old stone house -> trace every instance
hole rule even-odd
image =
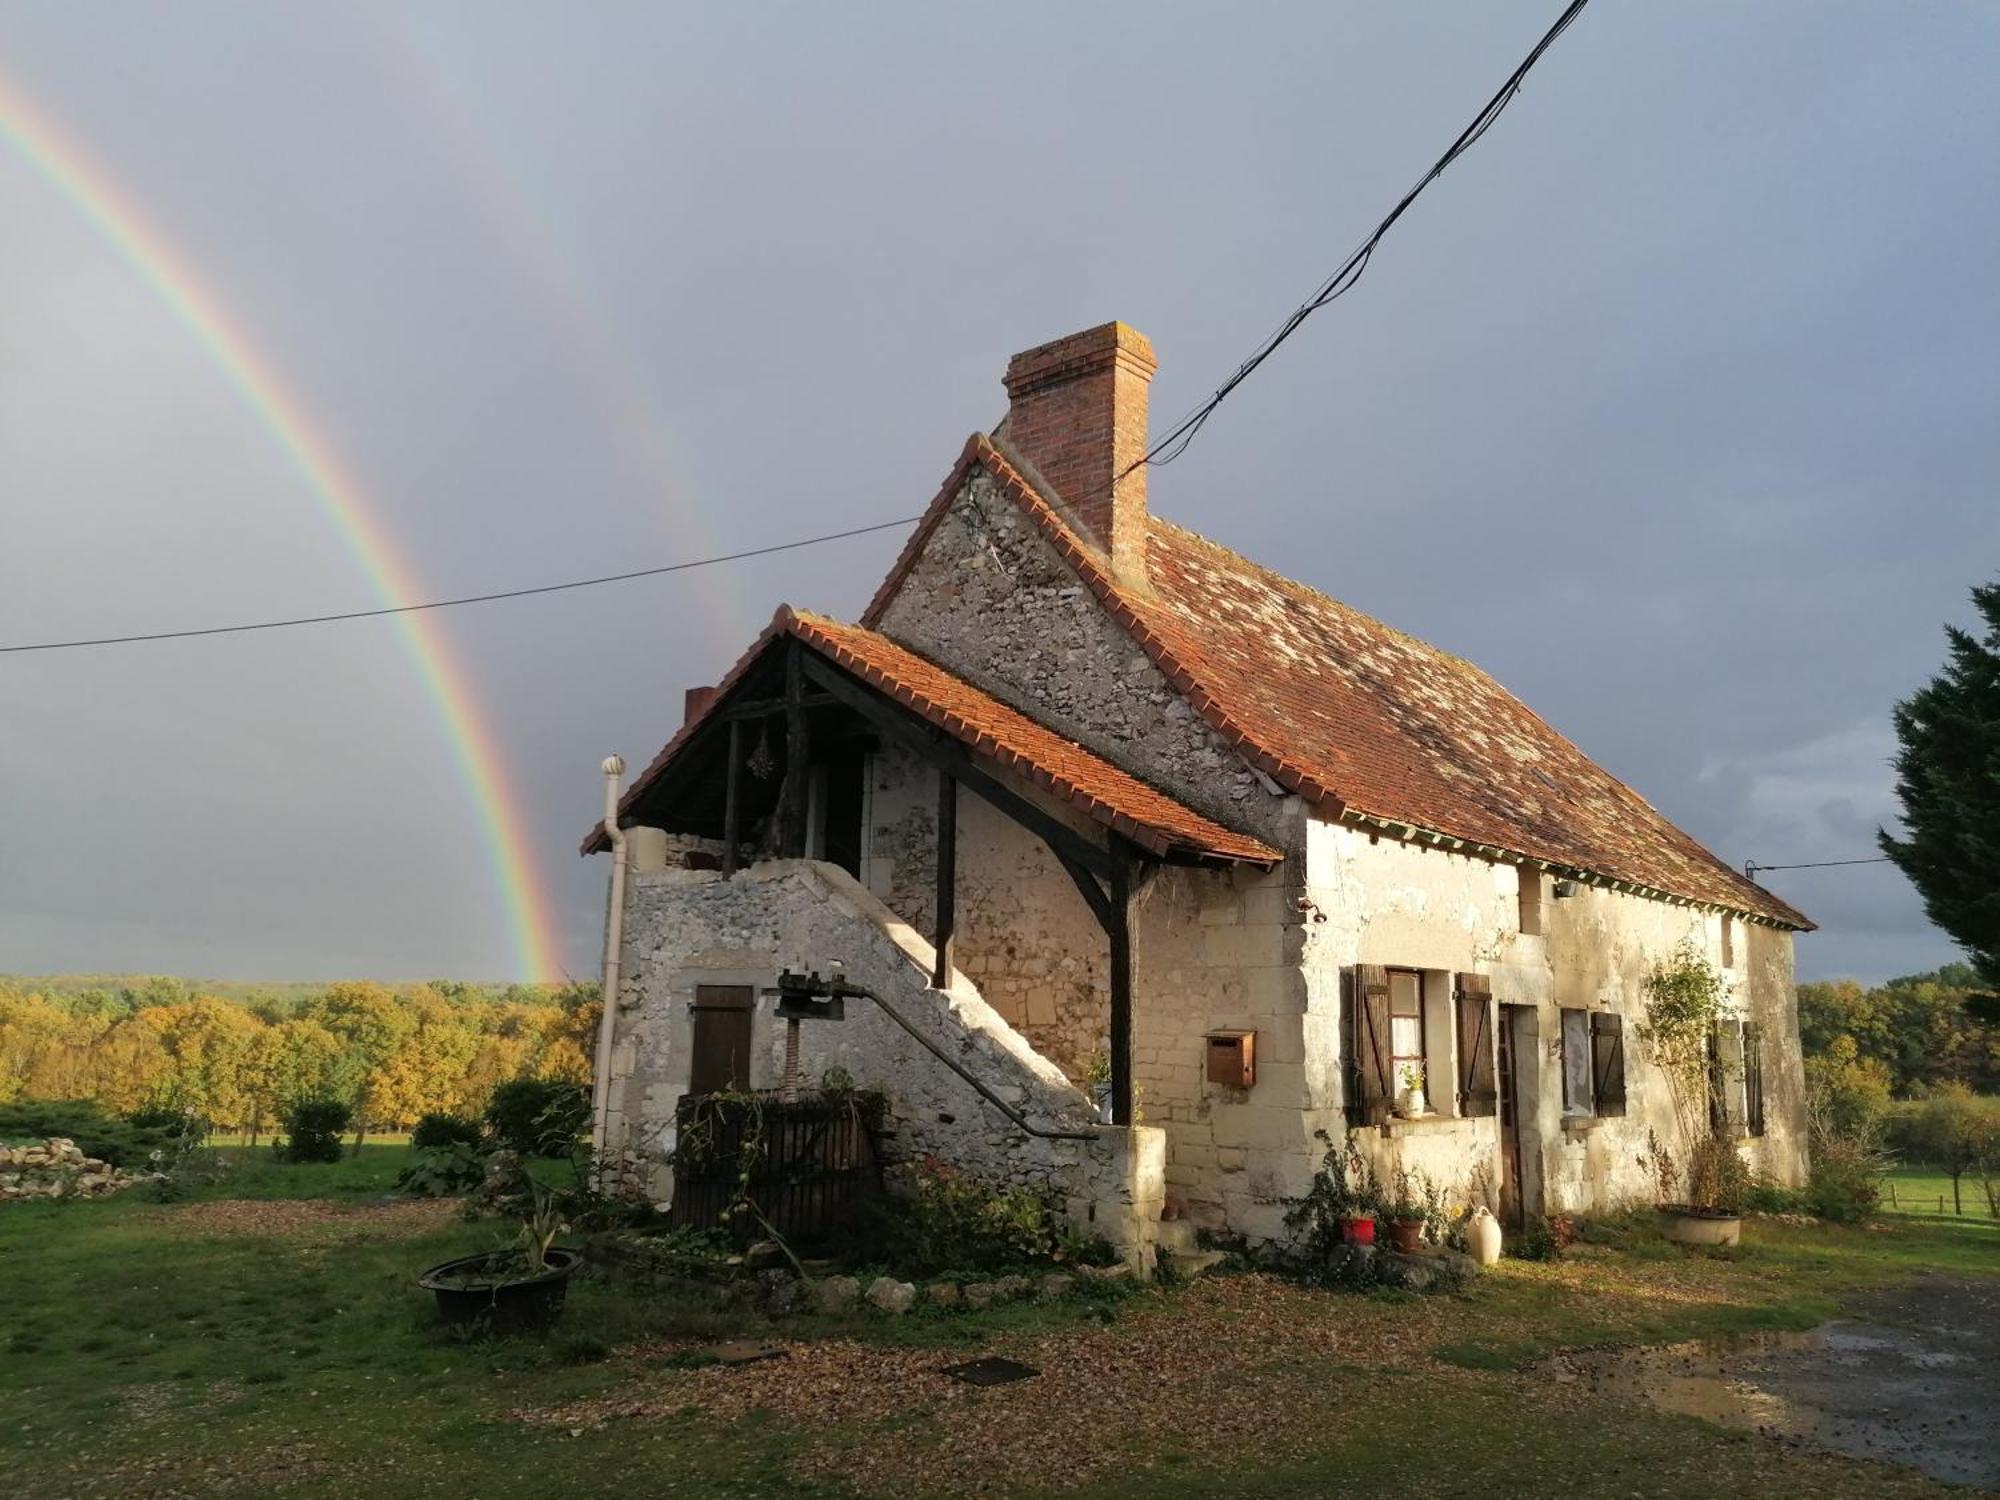
[[[1010,410],[994,433],[972,437],[858,624],[784,608],[717,687],[689,691],[684,725],[618,801],[616,991],[600,1056],[600,1139],[637,1160],[664,1196],[677,1103],[692,1090],[777,1084],[786,1046],[769,991],[779,969],[840,966],[884,1002],[796,1028],[809,1080],[834,1067],[888,1095],[892,1154],[930,1153],[993,1177],[1051,1184],[1076,1216],[1135,1250],[1150,1244],[1161,1214],[1255,1238],[1278,1238],[1329,1137],[1348,1132],[1386,1168],[1408,1166],[1516,1214],[1597,1208],[1647,1197],[1646,1136],[1672,1130],[1665,1085],[1633,1038],[1647,966],[1692,936],[1730,980],[1742,1021],[1728,1031],[1730,1117],[1754,1168],[1791,1183],[1804,1172],[1802,1073],[1793,992],[1793,934],[1811,923],[1680,831],[1477,668],[1151,514],[1143,466],[1153,353],[1143,336],[1115,322],[1016,355],[1005,371]],[[1411,1118],[1392,1107],[1419,1076],[1427,1108]],[[610,819],[585,840],[586,853],[611,849]],[[1108,1074],[1107,1124],[1086,1084]]]

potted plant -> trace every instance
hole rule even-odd
[[[1361,1154],[1350,1137],[1335,1143],[1323,1130],[1315,1135],[1327,1146],[1307,1194],[1295,1202],[1284,1218],[1308,1262],[1324,1267],[1348,1263],[1347,1247],[1374,1246],[1379,1190],[1373,1163]]]
[[[447,1323],[502,1334],[545,1331],[561,1314],[568,1280],[582,1261],[579,1251],[554,1246],[555,1237],[566,1229],[555,1194],[531,1182],[532,1205],[512,1246],[464,1257],[432,1267],[420,1277],[419,1285],[434,1293],[441,1316]]]
[[[1108,1054],[1100,1050],[1092,1055],[1085,1065],[1084,1082],[1096,1108],[1099,1121],[1106,1124],[1113,1123],[1113,1095]]]
[[[1645,981],[1646,1012],[1636,1033],[1667,1082],[1680,1148],[1679,1156],[1650,1132],[1645,1159],[1659,1187],[1658,1209],[1662,1231],[1668,1239],[1687,1244],[1732,1245],[1740,1242],[1740,1193],[1747,1184],[1747,1173],[1723,1118],[1719,1128],[1712,1092],[1723,1084],[1722,1065],[1712,1052],[1712,1040],[1730,1008],[1726,983],[1698,947],[1685,938],[1669,957],[1653,966]]]
[[[1418,1194],[1407,1171],[1397,1170],[1391,1195],[1383,1209],[1383,1216],[1387,1221],[1392,1244],[1398,1253],[1413,1254],[1421,1247],[1426,1219],[1426,1206]]]
[[[1397,1099],[1397,1112],[1405,1118],[1415,1118],[1427,1113],[1427,1101],[1424,1088],[1425,1078],[1422,1063],[1404,1063],[1399,1070],[1400,1092]]]

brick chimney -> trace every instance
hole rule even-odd
[[[1063,517],[1080,535],[1107,555],[1115,578],[1128,586],[1145,587],[1147,519],[1146,468],[1138,467],[1113,486],[1113,479],[1147,451],[1148,387],[1157,365],[1149,340],[1124,323],[1112,322],[1024,351],[1010,359],[1004,381],[1011,403],[1001,436],[1006,445],[1029,464],[1064,504]]]
[[[687,688],[684,692],[684,725],[691,723],[705,711],[718,694],[717,686],[698,686]]]

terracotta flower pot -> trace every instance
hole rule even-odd
[[[1413,1254],[1419,1249],[1422,1241],[1423,1221],[1419,1219],[1399,1219],[1389,1221],[1389,1231],[1394,1248],[1398,1253]]]

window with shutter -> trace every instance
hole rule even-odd
[[[1760,1028],[1755,1022],[1745,1022],[1743,1028],[1743,1042],[1746,1102],[1746,1122],[1748,1134],[1761,1137],[1765,1132],[1764,1080],[1762,1065]]]
[[[1728,1128],[1727,1080],[1722,1047],[1722,1023],[1718,1021],[1712,1026],[1707,1045],[1708,1074],[1707,1085],[1710,1127],[1717,1136],[1726,1135]]]
[[[1622,1016],[1608,1012],[1595,1012],[1590,1015],[1594,1111],[1598,1116],[1617,1117],[1626,1114],[1624,1047],[1622,1033]]]
[[[1561,1012],[1561,1041],[1564,1114],[1589,1116],[1593,1111],[1591,1088],[1592,1058],[1589,1013],[1582,1009],[1563,1008]]]
[[[1456,976],[1456,1027],[1458,1078],[1457,1096],[1459,1114],[1466,1117],[1491,1116],[1497,1113],[1497,1077],[1495,1063],[1493,1017],[1489,979],[1484,975],[1461,973]]]

